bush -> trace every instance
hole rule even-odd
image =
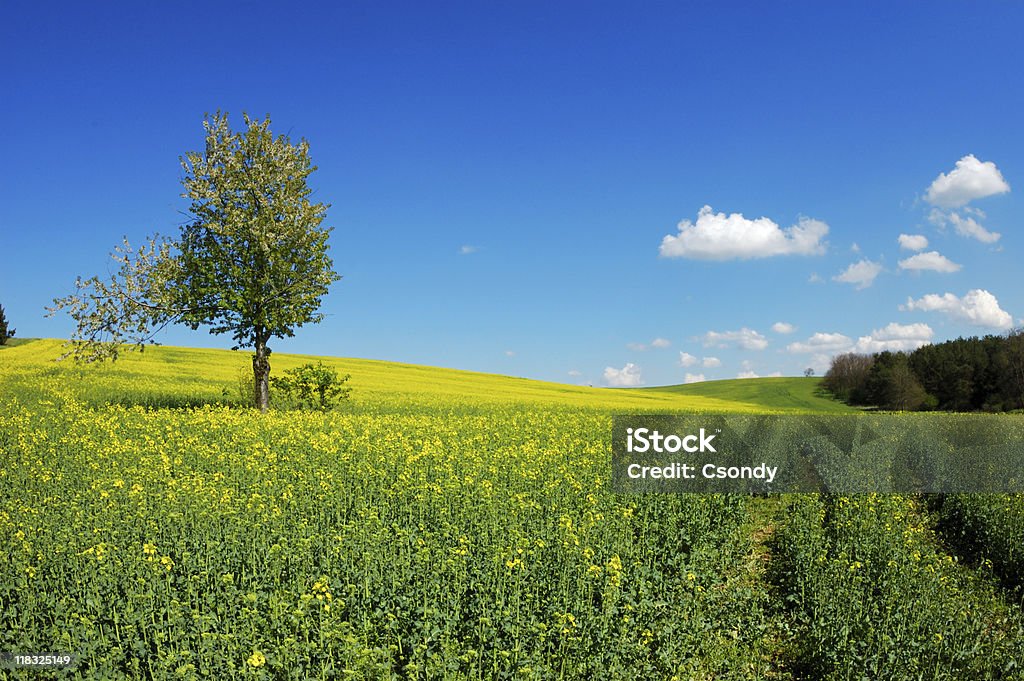
[[[349,375],[340,377],[337,371],[319,361],[315,364],[310,363],[285,371],[283,377],[271,377],[271,385],[274,391],[281,395],[286,406],[294,406],[305,409],[317,409],[325,411],[332,409],[340,400],[346,399],[351,391],[350,387],[343,385],[350,379]]]

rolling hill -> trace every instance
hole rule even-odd
[[[852,411],[847,406],[818,394],[816,378],[771,378],[716,381],[687,385],[633,389],[593,388],[459,370],[375,360],[276,354],[272,356],[273,371],[278,372],[312,361],[321,361],[350,376],[353,407],[377,408],[404,407],[449,402],[463,407],[516,403],[526,405],[622,411],[799,411],[832,412]],[[24,340],[0,352],[0,375],[20,392],[29,392],[48,380],[73,389],[80,398],[92,403],[116,403],[158,406],[195,406],[208,403],[240,403],[242,386],[251,381],[250,356],[248,352],[163,346],[150,347],[141,353],[125,353],[114,363],[87,365],[53,361],[61,354],[62,341],[54,339]]]

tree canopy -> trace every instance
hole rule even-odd
[[[4,309],[2,305],[0,305],[0,345],[6,344],[7,340],[15,336],[15,329],[9,327],[8,321],[6,318]]]
[[[232,132],[226,114],[220,112],[204,120],[205,146],[202,151],[188,152],[181,158],[183,197],[190,200],[189,219],[176,239],[155,235],[134,251],[127,240],[111,254],[119,268],[107,278],[77,279],[75,293],[55,300],[50,314],[65,309],[77,323],[66,355],[85,362],[116,358],[122,349],[141,349],[166,325],[179,322],[192,328],[207,327],[214,334],[231,333],[235,347],[253,348],[254,404],[265,411],[269,403],[270,339],[292,336],[297,327],[322,320],[319,306],[331,283],[339,279],[328,253],[329,228],[320,227],[330,205],[312,202],[307,179],[317,169],[310,161],[308,141],[293,144],[284,134],[274,138],[268,117],[261,121],[243,115],[245,129]]]
[[[880,352],[874,355],[845,354],[834,358],[822,384],[834,395],[851,404],[898,410],[936,409],[952,411],[1010,411],[1024,408],[1024,330],[1019,329],[1002,336],[989,335],[982,338],[961,338],[919,348],[909,353]]]

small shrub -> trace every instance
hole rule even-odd
[[[296,368],[285,371],[283,377],[271,377],[271,385],[274,391],[283,397],[283,402],[287,405],[293,404],[299,408],[308,409],[330,410],[340,401],[348,398],[351,388],[345,385],[351,376],[339,376],[338,372],[319,361],[315,364],[308,363]]]

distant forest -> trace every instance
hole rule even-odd
[[[889,410],[913,411],[925,410],[1001,412],[1024,409],[1024,329],[1017,329],[1005,335],[963,338],[925,346],[911,352],[882,352],[871,355],[852,353],[836,356],[823,380],[823,387],[839,399],[849,404]]]

